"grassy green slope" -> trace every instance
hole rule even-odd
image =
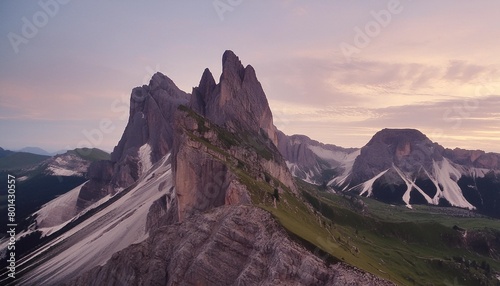
[[[498,285],[492,272],[500,270],[500,262],[491,258],[479,255],[453,245],[461,234],[450,227],[457,222],[462,226],[476,224],[499,229],[499,221],[482,218],[469,219],[451,218],[443,214],[431,217],[422,211],[412,218],[409,210],[402,217],[395,216],[383,219],[377,216],[376,213],[389,207],[381,204],[371,210],[373,212],[364,215],[356,211],[349,199],[319,191],[316,187],[303,183],[299,183],[299,188],[303,193],[303,198],[298,198],[285,189],[275,209],[272,199],[273,188],[265,182],[258,182],[246,177],[242,171],[239,176],[251,191],[254,204],[272,213],[287,230],[315,254],[329,261],[342,261],[392,281],[400,285]],[[487,271],[481,265],[487,265],[492,271]],[[304,200],[308,201],[314,208],[308,207]],[[377,201],[370,200],[367,204]]]
[[[349,198],[322,192],[315,187],[304,183],[299,183],[304,196],[327,222],[319,221],[332,236],[324,238],[319,231],[315,240],[321,242],[316,245],[324,248],[326,239],[327,249],[322,249],[351,264],[393,281],[401,285],[472,285],[498,285],[497,281],[491,272],[500,270],[500,261],[459,248],[457,242],[462,234],[452,229],[451,225],[469,226],[477,228],[487,227],[496,230],[500,230],[500,221],[486,218],[467,218],[451,217],[443,213],[435,212],[430,214],[425,210],[412,210],[400,208],[395,210],[391,206],[382,204],[374,200],[364,199],[365,210],[361,213]],[[308,235],[311,239],[311,234],[305,234],[303,229],[293,226],[293,221],[299,221],[295,217],[288,215],[286,205],[277,210],[270,209],[283,223],[285,227],[292,225],[291,230],[302,236]],[[481,264],[489,267],[491,271],[481,268]]]
[[[465,227],[473,226],[500,229],[498,220],[493,221],[483,218],[471,218],[460,220],[435,212],[430,213],[425,209],[408,210],[379,203],[369,199],[363,200],[369,211],[360,212],[348,198],[320,191],[317,187],[303,182],[297,182],[300,194],[296,195],[269,174],[265,174],[266,179],[257,178],[252,166],[243,161],[232,157],[224,150],[230,146],[238,145],[243,148],[254,148],[262,158],[272,159],[274,152],[255,139],[250,145],[244,135],[230,133],[216,126],[208,124],[202,117],[185,107],[180,107],[198,121],[198,133],[202,134],[210,129],[216,132],[219,142],[216,146],[194,133],[188,134],[191,138],[203,144],[212,152],[220,153],[220,158],[249,190],[253,204],[270,212],[280,222],[293,238],[327,262],[342,261],[392,281],[400,285],[496,285],[497,280],[480,265],[487,265],[494,271],[500,271],[500,262],[453,246],[460,233],[450,227],[456,224]],[[276,209],[273,203],[274,188],[279,185],[282,191]]]
[[[51,157],[50,156],[46,156],[29,153],[21,152],[17,152],[2,158],[0,158],[0,170],[14,170],[29,167],[37,164]]]
[[[110,154],[102,150],[95,148],[90,149],[88,148],[76,148],[78,149],[71,150],[67,152],[75,154],[78,156],[86,160],[90,161],[109,160],[110,158]]]

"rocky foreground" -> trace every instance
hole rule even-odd
[[[73,280],[69,281],[64,285],[395,285],[377,277],[341,263],[329,265],[290,239],[281,226],[264,210],[250,206],[223,206],[203,214],[195,215],[181,223],[163,226],[154,231],[144,242],[131,246],[117,253],[103,266],[99,266]]]

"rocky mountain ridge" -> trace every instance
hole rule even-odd
[[[280,152],[286,160],[287,165],[294,176],[311,183],[318,184],[326,184],[334,176],[339,175],[346,171],[359,152],[358,148],[345,148],[329,144],[325,144],[311,139],[304,135],[293,135],[289,136],[278,130],[278,148]]]
[[[276,283],[278,278],[288,285],[304,283],[344,283],[382,285],[391,284],[358,270],[340,265],[328,267],[320,260],[291,241],[272,216],[255,205],[272,205],[272,200],[284,196],[285,206],[290,209],[292,200],[312,217],[316,216],[298,198],[299,193],[285,162],[276,145],[278,136],[265,95],[252,67],[244,67],[233,52],[227,50],[223,56],[223,70],[218,85],[206,69],[199,84],[191,95],[180,91],[170,79],[157,72],[148,85],[132,90],[129,122],[121,139],[109,159],[93,163],[88,171],[89,182],[46,206],[36,213],[34,227],[22,236],[29,237],[37,235],[47,243],[23,258],[19,284],[106,283],[136,282],[140,284],[158,282],[173,285],[203,282],[209,285],[231,284],[239,281],[253,283]],[[158,257],[145,260],[130,260],[126,258],[158,251]],[[66,212],[59,212],[61,203],[74,210],[73,217],[68,217]],[[214,273],[213,265],[222,264],[228,266]],[[128,272],[115,274],[115,266]],[[284,261],[270,267],[272,261]],[[225,244],[220,253],[214,251]]]
[[[361,149],[350,153],[344,152],[344,157],[335,164],[325,164],[325,159],[311,154],[314,150],[318,154],[328,154],[325,150],[321,151],[312,143],[304,143],[302,152],[309,155],[301,155],[307,159],[294,164],[289,163],[289,167],[295,175],[319,185],[327,181],[327,185],[338,191],[350,192],[364,196],[370,196],[385,202],[393,204],[404,204],[409,207],[413,204],[425,204],[460,207],[478,211],[491,216],[500,217],[499,207],[500,201],[500,166],[498,162],[500,154],[483,152],[479,150],[447,149],[437,143],[433,142],[417,129],[385,129],[376,133],[368,143]],[[288,163],[294,159],[294,155],[286,151],[282,151]],[[309,170],[302,174],[296,170]],[[329,152],[330,158],[334,157],[333,153]]]

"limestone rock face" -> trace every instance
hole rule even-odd
[[[129,247],[117,253],[103,266],[99,266],[66,283],[66,285],[236,285],[394,285],[374,276],[341,264],[327,265],[321,260],[291,240],[270,214],[258,208],[250,206],[224,206],[202,214],[195,215],[179,224],[168,225],[155,230],[146,241]],[[149,263],[140,263],[145,260]]]
[[[209,119],[216,124],[223,126],[234,132],[240,130],[250,130],[257,135],[263,133],[271,140],[274,145],[277,145],[277,130],[273,123],[272,114],[267,99],[260,83],[257,79],[255,71],[253,67],[249,65],[244,68],[238,57],[231,51],[226,51],[223,56],[222,61],[222,72],[219,84],[216,85],[212,75],[208,69],[204,72],[201,80],[199,86],[193,90],[193,95],[190,105],[194,110]]]
[[[84,208],[108,194],[114,193],[118,189],[126,188],[135,182],[144,171],[144,161],[154,164],[164,156],[172,149],[174,132],[173,127],[174,115],[179,105],[188,103],[189,95],[177,88],[173,81],[161,73],[156,73],[152,78],[149,84],[141,87],[134,88],[131,95],[129,120],[121,139],[111,154],[111,159],[108,163],[95,164],[90,167],[89,174],[102,174],[98,177],[90,176],[90,181],[82,187],[78,203],[80,210]],[[140,154],[143,146],[147,147]]]
[[[175,135],[173,153],[173,170],[179,214],[178,216],[181,221],[196,213],[227,204],[251,204],[251,199],[245,186],[238,181],[239,177],[235,174],[235,170],[244,168],[244,172],[255,179],[264,181],[266,176],[274,177],[292,190],[295,190],[293,180],[281,156],[275,147],[271,148],[261,141],[247,142],[240,133],[233,133],[221,128],[185,106],[182,110],[178,110],[175,121]]]
[[[455,163],[467,166],[481,168],[489,169],[493,169],[500,170],[500,154],[496,153],[487,153],[481,150],[468,150],[457,148],[453,149],[445,149],[444,156],[448,157]]]
[[[251,204],[251,199],[248,192],[247,188],[237,180],[232,180],[229,185],[226,192],[225,201],[225,205],[238,205],[245,204],[247,205]]]

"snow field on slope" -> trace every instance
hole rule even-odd
[[[341,162],[345,161],[349,154],[345,152],[339,151],[334,151],[322,148],[323,147],[318,146],[314,146],[308,145],[308,148],[316,155],[322,159],[328,160],[332,160],[337,162]]]
[[[368,197],[372,195],[373,185],[375,181],[386,173],[389,169],[386,170],[380,173],[371,179],[367,181],[362,184],[363,188],[360,194],[360,196],[361,196],[366,193]]]
[[[444,198],[453,206],[471,209],[475,209],[475,207],[466,200],[461,190],[456,181],[462,176],[461,172],[455,168],[451,165],[448,159],[444,158],[440,163],[433,161],[433,166],[435,185],[440,184],[443,188],[443,190],[437,192],[441,194],[439,195]],[[450,177],[453,176],[455,180]]]
[[[86,182],[68,192],[54,199],[48,203],[42,206],[41,209],[33,214],[37,215],[36,221],[39,228],[50,228],[61,224],[73,218],[76,214],[76,205],[79,194],[82,187]]]
[[[410,203],[412,189],[415,188],[425,199],[428,204],[432,204],[434,203],[433,199],[428,196],[420,187],[415,184],[416,179],[412,179],[407,176],[403,171],[398,168],[393,164],[393,167],[405,183],[407,187],[407,189],[402,198],[405,203],[406,203],[406,207],[410,208],[411,209],[412,207]]]
[[[349,176],[352,172],[352,169],[356,158],[360,155],[361,151],[362,150],[357,150],[347,155],[347,156],[340,166],[344,169],[343,174],[331,180],[328,184],[329,185],[334,184],[341,185],[345,183],[345,181]],[[347,188],[347,186],[343,189]]]
[[[47,168],[53,175],[58,176],[81,176],[82,174],[81,172],[70,170],[55,166],[50,166]]]
[[[35,280],[47,285],[64,278],[76,271],[82,273],[89,270],[98,265],[104,265],[113,254],[127,247],[132,244],[140,242],[147,238],[146,228],[146,221],[150,206],[169,191],[172,184],[171,164],[166,164],[169,156],[166,156],[158,167],[152,170],[140,180],[139,184],[122,197],[69,231],[60,238],[50,243],[32,255],[34,256],[54,246],[58,247],[56,255],[45,262],[29,273],[27,282]],[[166,182],[165,186],[159,189],[162,182]]]
[[[152,153],[150,145],[147,143],[145,144],[139,148],[138,153],[138,157],[140,161],[141,169],[141,174],[145,173],[152,168],[152,166],[151,153]]]

